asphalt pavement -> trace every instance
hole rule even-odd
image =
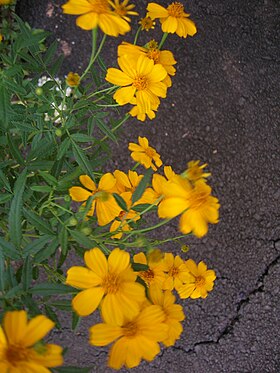
[[[132,165],[127,148],[128,142],[135,142],[138,136],[146,136],[161,155],[164,163],[172,165],[177,172],[184,170],[188,161],[198,159],[208,163],[212,175],[210,183],[221,204],[219,224],[210,227],[208,235],[204,239],[190,238],[185,241],[190,247],[190,256],[197,261],[203,260],[212,268],[216,270],[217,278],[214,289],[205,300],[186,300],[182,302],[186,315],[182,337],[173,347],[163,349],[160,355],[151,363],[143,363],[133,372],[206,373],[280,373],[280,208],[280,155],[279,69],[280,57],[280,4],[278,0],[190,0],[183,3],[198,27],[196,36],[182,39],[174,35],[168,38],[164,48],[172,50],[177,61],[177,72],[167,96],[160,106],[156,119],[142,123],[132,119],[126,123],[119,144],[112,144],[113,164],[125,170]],[[79,71],[86,66],[90,53],[91,33],[78,29],[75,25],[75,16],[63,15],[60,6],[66,1],[20,0],[17,7],[18,13],[33,26],[54,32],[65,58],[63,72]],[[69,348],[67,363],[74,365],[95,366],[92,372],[112,372],[106,368],[107,349],[90,347],[87,342],[87,327],[92,324],[94,318],[87,318],[73,338],[69,323],[66,318],[64,330],[56,333],[56,340]],[[111,39],[104,55],[105,60],[112,66],[116,63],[116,41]],[[138,1],[137,10],[144,17],[147,1]],[[176,234],[177,222],[159,234]],[[173,243],[165,248],[181,255],[180,246]],[[164,6],[170,2],[157,1]],[[129,36],[122,39],[131,41]]]

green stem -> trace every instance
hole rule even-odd
[[[92,48],[90,60],[88,65],[81,77],[80,79],[80,83],[83,78],[84,78],[91,67],[92,66],[96,51],[97,33],[98,29],[96,28],[95,27],[92,31]]]
[[[137,31],[135,35],[134,41],[133,44],[136,45],[139,35],[141,31],[142,27],[140,26]]]
[[[161,48],[163,45],[168,35],[169,34],[165,32],[163,35],[159,45],[158,49],[162,49]]]

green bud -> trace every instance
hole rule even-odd
[[[62,136],[62,132],[61,129],[56,129],[55,134],[57,137],[61,137]]]
[[[69,219],[68,224],[70,226],[76,226],[78,224],[78,220],[75,218],[73,217]]]
[[[64,197],[64,201],[67,202],[71,201],[71,197],[69,195],[65,195]]]
[[[41,96],[43,93],[43,89],[40,87],[38,87],[35,91],[38,96]]]
[[[92,230],[90,227],[85,227],[81,229],[81,232],[87,236],[91,234]]]

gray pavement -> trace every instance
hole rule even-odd
[[[138,135],[147,137],[160,153],[165,164],[173,165],[177,172],[182,171],[190,159],[200,159],[208,164],[212,174],[211,185],[221,204],[219,224],[211,227],[207,236],[202,239],[185,239],[191,248],[190,255],[194,260],[203,260],[217,272],[216,286],[207,299],[195,301],[187,300],[183,302],[186,316],[182,338],[173,347],[166,349],[150,364],[142,363],[134,372],[247,373],[280,372],[280,320],[280,213],[279,209],[280,189],[279,155],[280,143],[279,83],[280,41],[280,5],[278,0],[208,0],[200,1],[188,0],[186,6],[197,26],[198,32],[196,36],[185,40],[174,36],[167,38],[166,49],[172,50],[178,62],[173,85],[159,109],[156,119],[143,124],[132,119],[126,125],[118,144],[112,144],[114,165],[127,170],[128,157],[127,142],[136,140]],[[64,72],[73,71],[86,66],[90,52],[90,33],[76,29],[75,17],[63,15],[59,7],[65,1],[21,0],[18,5],[18,12],[34,26],[54,31],[66,56]],[[87,344],[87,327],[93,323],[94,316],[84,320],[74,339],[67,319],[63,331],[55,334],[56,339],[69,348],[67,363],[87,366],[94,365],[93,372],[111,372],[105,368],[107,349],[93,348]],[[116,44],[111,39],[104,58],[112,64],[115,60]],[[176,234],[176,222],[158,234]],[[180,253],[180,247],[172,244],[165,249]],[[146,1],[138,1],[143,16]],[[168,1],[157,1],[166,6]]]

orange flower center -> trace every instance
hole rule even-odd
[[[92,11],[99,14],[106,13],[110,12],[110,8],[108,2],[108,0],[89,0],[90,4],[92,4]]]
[[[150,269],[146,270],[148,271],[143,271],[139,273],[139,276],[148,284],[150,284],[154,278],[155,277],[154,272]]]
[[[123,210],[119,213],[118,218],[122,220],[123,220],[124,216],[128,213],[127,212]]]
[[[202,276],[197,276],[195,280],[195,283],[196,287],[201,287],[205,285],[205,278]]]
[[[16,366],[19,362],[28,360],[28,350],[25,348],[19,345],[9,345],[6,351],[6,358],[11,365]]]
[[[155,150],[150,147],[149,147],[145,149],[145,153],[149,156],[147,157],[153,158],[155,156],[156,152]]]
[[[149,31],[149,30],[154,28],[155,22],[149,17],[144,17],[146,18],[142,18],[139,23],[141,26],[143,31],[144,30]]]
[[[132,85],[138,90],[145,90],[148,86],[148,79],[144,76],[137,76],[134,80]]]
[[[173,277],[176,277],[179,273],[179,268],[177,267],[173,267],[169,270],[168,274]]]
[[[137,331],[137,326],[136,322],[131,322],[127,323],[123,328],[122,327],[123,331],[124,336],[128,337],[132,337],[136,335]]]
[[[207,204],[208,196],[209,196],[207,192],[203,191],[193,191],[193,192],[190,196],[190,208],[195,209],[200,209],[203,205]]]
[[[125,16],[128,12],[127,8],[124,5],[120,4],[116,7],[115,8],[115,13],[116,13],[121,16]]]
[[[147,53],[147,57],[153,60],[155,64],[159,62],[160,56],[160,51],[157,49],[150,49]]]
[[[120,281],[119,277],[115,274],[113,273],[109,273],[104,279],[101,285],[106,293],[114,294],[117,293],[120,287]]]
[[[177,18],[182,17],[184,14],[184,8],[183,4],[182,4],[178,2],[174,2],[167,7],[167,12],[168,10],[169,15]]]

